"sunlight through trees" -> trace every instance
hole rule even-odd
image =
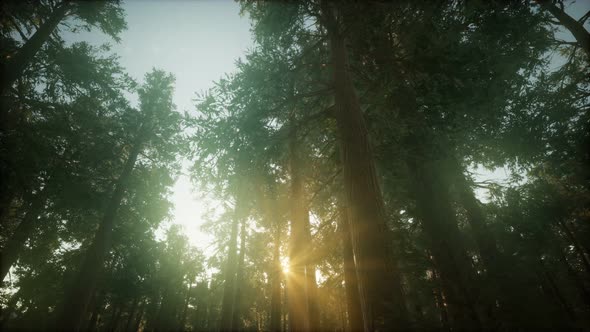
[[[0,4],[0,264],[2,276],[0,323],[1,330],[112,331],[369,331],[590,329],[590,4],[571,1],[350,1],[235,1],[230,8],[250,23],[252,46],[203,91],[184,78],[191,64],[207,61],[199,53],[186,58],[187,63],[172,63],[175,55],[195,46],[203,53],[230,45],[213,21],[199,20],[188,3],[169,4],[183,9],[178,19],[203,23],[193,30],[147,18],[142,29],[157,27],[165,38],[178,41],[173,47],[156,44],[150,33],[125,35],[125,31],[140,26],[129,14],[142,15],[141,6],[120,1],[8,0]],[[166,58],[171,67],[143,70],[141,78],[130,74],[133,63],[124,64],[120,50],[139,62]],[[177,106],[178,91],[196,92],[189,108]],[[126,38],[137,38],[149,53],[135,52]],[[209,3],[198,8],[211,8],[230,4]],[[156,7],[167,13],[164,0]]]

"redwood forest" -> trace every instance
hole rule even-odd
[[[488,331],[590,330],[590,0],[551,0],[341,1],[319,0],[282,1],[164,0],[146,1],[5,0],[0,3],[0,329],[6,331],[342,331]]]

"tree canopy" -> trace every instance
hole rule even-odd
[[[291,2],[237,1],[235,9],[250,20],[254,46],[236,62],[236,66],[198,94],[190,111],[175,109],[175,74],[154,67],[138,81],[129,74],[110,44],[98,45],[87,41],[69,42],[65,36],[83,32],[103,35],[119,43],[126,28],[125,5],[119,2],[48,1],[5,1],[0,7],[0,264],[2,275],[0,326],[5,330],[172,331],[353,331],[565,329],[590,329],[590,36],[587,13],[573,12],[574,1],[446,1],[346,2],[318,0]],[[188,174],[195,191],[207,199],[210,210],[192,221],[215,239],[209,251],[194,244],[183,227],[173,222],[173,186],[181,174]]]

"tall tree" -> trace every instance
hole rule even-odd
[[[106,256],[111,247],[113,231],[119,207],[126,191],[130,177],[139,155],[144,148],[144,144],[150,140],[150,136],[159,133],[165,133],[175,123],[169,123],[172,118],[168,115],[172,110],[172,89],[173,77],[161,71],[155,71],[146,75],[146,83],[139,91],[142,112],[143,116],[130,148],[122,171],[118,178],[95,236],[86,254],[83,264],[72,285],[68,287],[57,324],[61,329],[76,330],[81,327],[82,319],[86,311],[91,294],[94,290],[98,274],[101,270]]]

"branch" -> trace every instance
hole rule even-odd
[[[8,17],[11,23],[15,28],[19,34],[24,43],[28,42],[28,38],[23,32],[20,28],[18,24],[14,19],[13,17],[9,16]]]
[[[587,19],[590,18],[590,10],[587,12],[577,21],[581,24],[584,24]]]

